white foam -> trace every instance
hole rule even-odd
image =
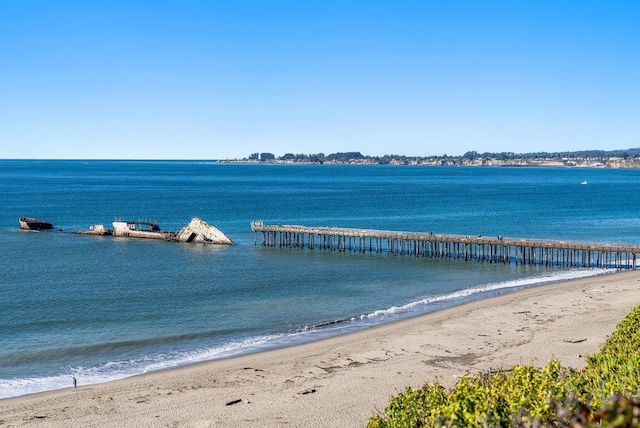
[[[461,290],[451,293],[430,297],[411,302],[404,305],[391,307],[360,316],[360,320],[383,317],[402,313],[409,312],[419,307],[425,307],[430,304],[449,301],[453,302],[484,293],[488,293],[493,291],[504,290],[534,286],[605,274],[616,271],[612,269],[577,269],[543,274],[537,276],[510,281],[485,284]]]
[[[285,336],[283,333],[279,335],[266,335],[228,343],[219,347],[207,348],[189,352],[179,352],[167,355],[146,356],[137,360],[111,361],[95,367],[68,367],[68,374],[54,376],[13,379],[0,379],[0,399],[65,388],[72,388],[72,374],[77,378],[79,386],[106,382],[151,372],[182,366],[199,362],[229,357],[259,350]]]
[[[510,281],[485,284],[441,295],[433,296],[351,318],[351,322],[341,322],[331,323],[318,327],[306,327],[293,332],[259,336],[230,342],[221,346],[200,349],[188,352],[177,352],[173,354],[144,356],[137,360],[115,361],[106,363],[96,367],[67,367],[67,373],[55,376],[0,380],[0,399],[64,388],[72,388],[72,374],[76,376],[79,386],[106,382],[145,373],[206,361],[246,354],[272,348],[284,347],[370,326],[443,307],[451,306],[459,302],[468,300],[474,297],[480,297],[484,294],[517,288],[522,288],[610,273],[614,271],[610,269],[584,269],[561,271]]]

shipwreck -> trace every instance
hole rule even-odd
[[[19,217],[19,224],[21,229],[26,230],[49,230],[53,229],[53,224],[50,222],[45,220],[39,219],[32,217]]]
[[[193,217],[191,221],[178,232],[162,230],[155,221],[147,220],[130,221],[126,220],[117,220],[112,223],[112,228],[110,229],[101,224],[97,224],[90,227],[89,231],[83,231],[77,232],[82,234],[97,235],[103,236],[108,235],[116,237],[125,237],[149,239],[157,239],[172,242],[199,243],[225,245],[234,245],[233,241],[219,229],[197,217]]]

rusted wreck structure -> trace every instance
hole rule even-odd
[[[137,221],[117,220],[112,223],[112,229],[108,229],[100,224],[92,226],[88,231],[82,231],[79,233],[97,235],[111,235],[117,237],[127,237],[149,239],[158,239],[172,242],[199,243],[227,245],[234,245],[233,241],[220,230],[197,217],[193,217],[191,221],[178,232],[168,231],[162,230],[155,221],[141,220]]]

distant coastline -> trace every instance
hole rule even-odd
[[[217,162],[224,163],[254,163],[277,164],[350,164],[373,165],[414,165],[437,166],[501,166],[524,167],[572,167],[595,168],[640,168],[640,148],[606,151],[595,150],[548,153],[547,152],[518,154],[510,152],[492,153],[479,153],[475,151],[471,151],[459,156],[415,156],[395,155],[373,156],[364,155],[359,152],[342,152],[326,155],[322,153],[314,154],[296,154],[288,153],[277,157],[271,153],[253,153],[248,157],[240,159],[222,159]]]

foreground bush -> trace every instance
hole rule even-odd
[[[640,389],[640,305],[619,323],[613,335],[609,337],[599,352],[586,358],[587,367],[571,379],[572,386],[582,401],[595,408],[599,407],[601,403],[615,394],[638,396]]]
[[[427,383],[420,389],[408,388],[392,399],[382,415],[376,415],[369,420],[368,428],[397,427],[492,427],[497,426],[552,427],[640,427],[640,318],[640,305],[623,320],[599,352],[586,358],[587,367],[579,372],[562,367],[557,360],[552,360],[543,368],[520,365],[507,372],[463,376],[449,392],[438,383]]]

